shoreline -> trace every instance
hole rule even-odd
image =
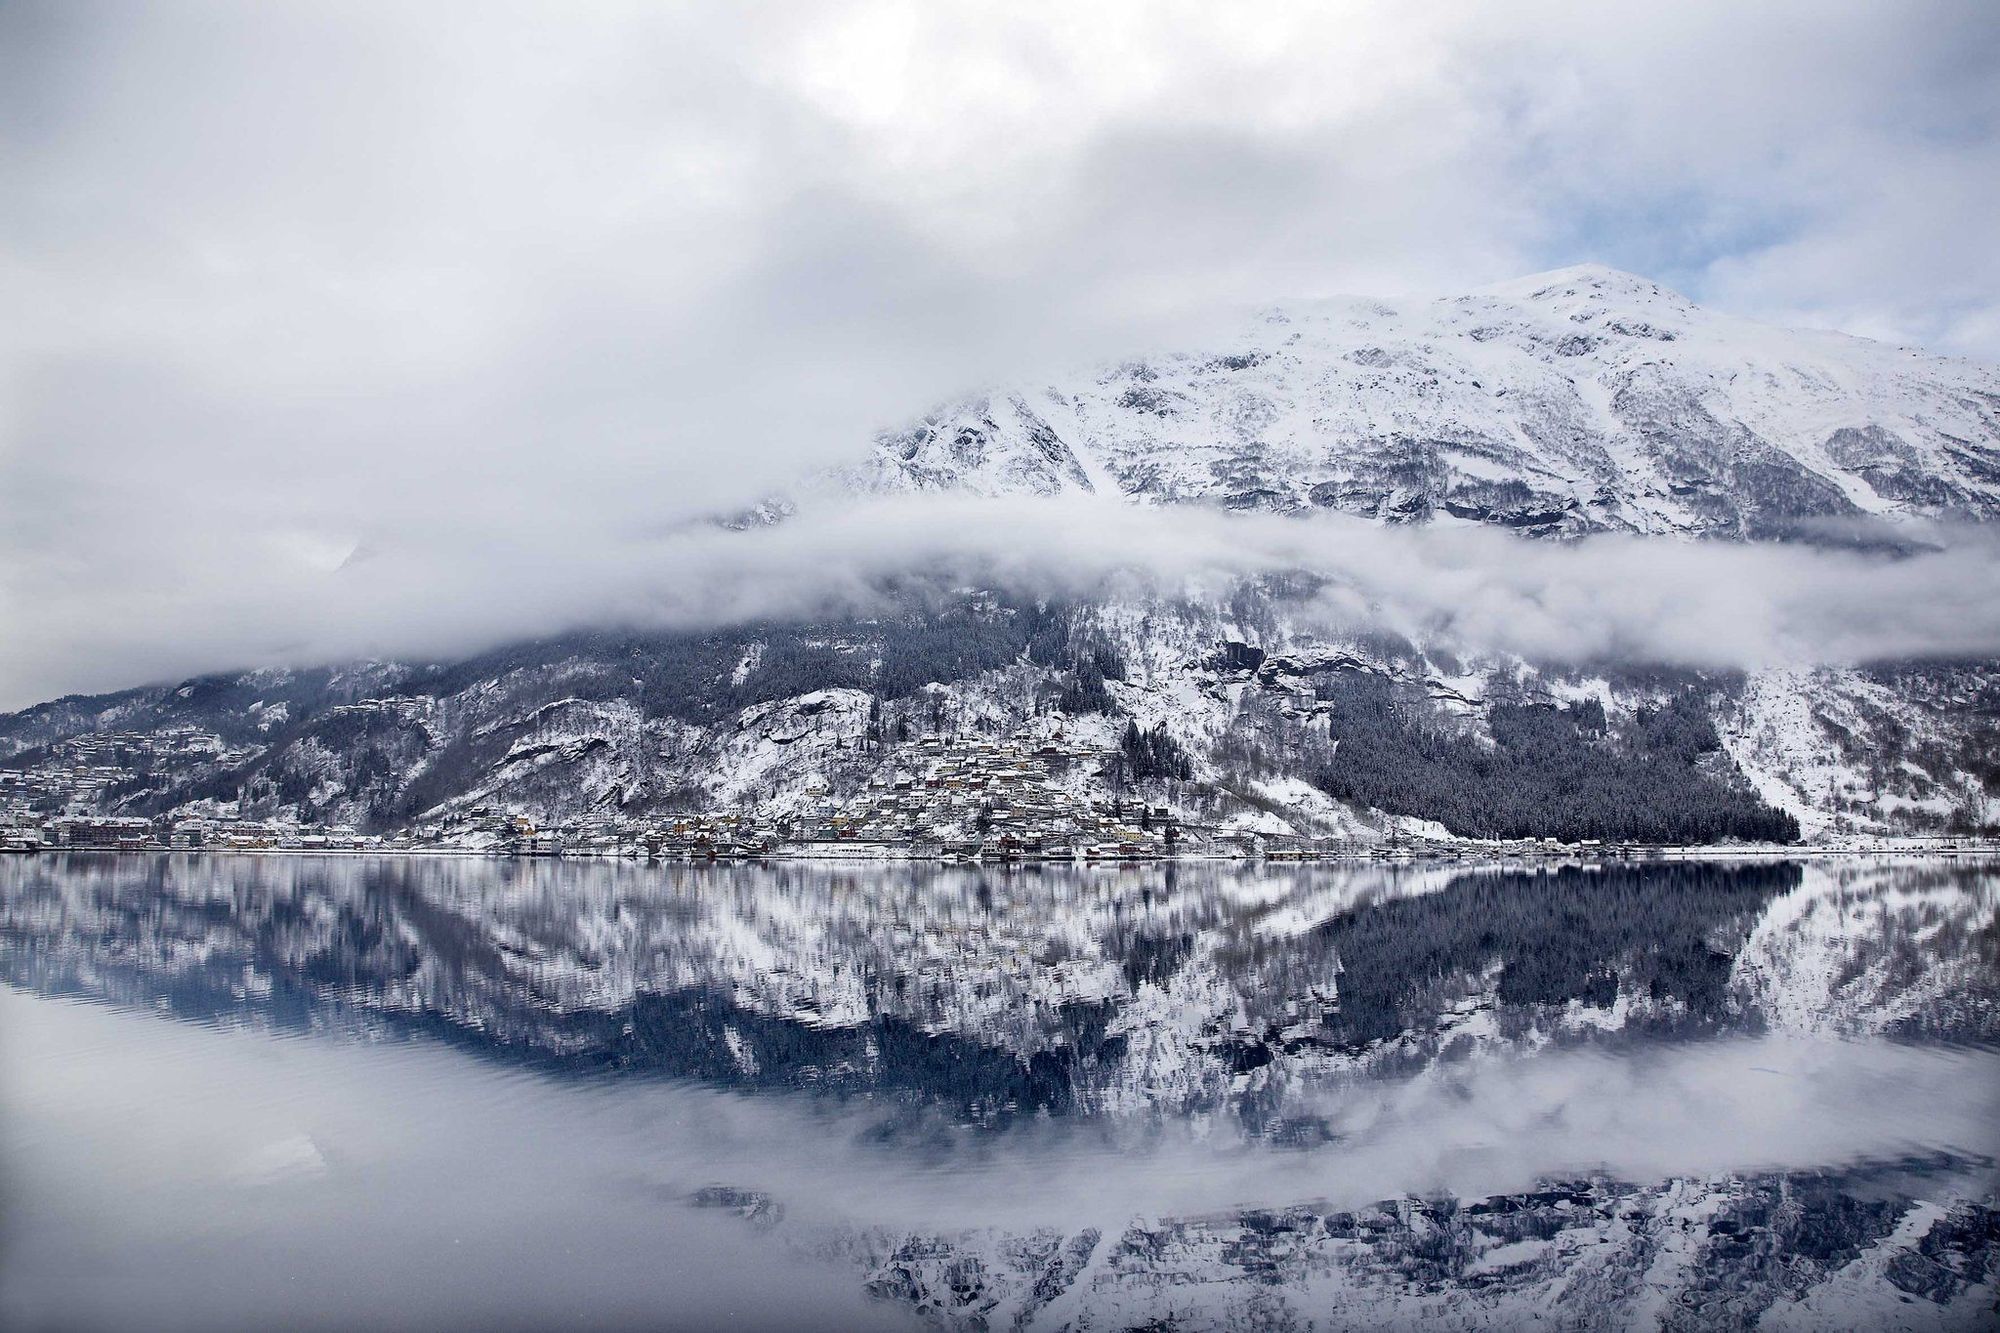
[[[1572,849],[1529,851],[1470,846],[1384,852],[1256,855],[1231,853],[1187,853],[1149,856],[977,857],[883,851],[777,851],[752,855],[643,854],[602,851],[526,852],[469,848],[356,848],[268,847],[246,848],[80,847],[0,848],[0,856],[29,858],[66,855],[163,857],[426,858],[532,862],[627,862],[650,865],[905,865],[1099,868],[1210,864],[1286,866],[1297,865],[1343,866],[1448,863],[1493,863],[1610,865],[1672,862],[1817,860],[1890,856],[1938,858],[2000,858],[2000,842],[1976,846],[1885,845],[1850,847],[1820,845],[1647,847],[1621,853]]]

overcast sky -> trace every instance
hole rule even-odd
[[[0,10],[0,705],[312,651],[406,652],[434,624],[512,628],[474,613],[529,589],[536,604],[618,610],[620,560],[690,513],[758,494],[956,390],[1167,338],[1242,305],[1344,292],[1427,295],[1591,258],[1651,275],[1714,307],[2000,360],[1999,8],[1990,3],[1553,5],[1229,4],[394,5],[10,2]],[[354,547],[452,551],[452,578],[370,601],[313,592]]]

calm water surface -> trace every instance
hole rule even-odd
[[[1994,1327],[2000,1140],[2000,868],[1957,860],[1579,867],[717,868],[442,859],[67,856],[0,860],[0,1322],[18,1328],[881,1327]]]

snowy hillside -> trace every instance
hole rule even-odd
[[[1540,534],[1616,530],[1760,537],[1784,532],[1803,519],[1860,514],[1990,518],[2000,513],[2000,371],[1837,334],[1779,329],[1711,312],[1633,274],[1587,265],[1515,280],[1469,296],[1396,306],[1360,299],[1269,310],[1217,346],[1134,359],[1058,384],[999,388],[879,437],[868,460],[831,480],[861,492],[962,491],[983,495],[1111,492],[1144,502],[1196,501],[1278,511],[1330,508],[1385,521],[1480,520]]]
[[[952,607],[836,624],[757,624],[722,633],[580,636],[511,647],[451,664],[213,677],[93,699],[70,699],[0,719],[0,798],[52,813],[77,804],[122,815],[227,815],[386,830],[436,822],[479,806],[519,812],[545,828],[587,819],[657,820],[674,811],[746,810],[777,817],[851,800],[909,767],[926,737],[1020,737],[1029,748],[1057,741],[1098,756],[1061,779],[1079,800],[1126,791],[1223,832],[1381,839],[1397,832],[1672,841],[1774,837],[1787,820],[1809,839],[1882,831],[1965,831],[2000,823],[2000,671],[1977,665],[1708,674],[1643,667],[1537,668],[1508,657],[1463,658],[1375,635],[1338,636],[1292,623],[1282,599],[1239,598],[1231,610],[1155,600],[1061,607],[977,596]],[[1121,785],[1111,762],[1127,726],[1169,737],[1187,756],[1186,776]]]

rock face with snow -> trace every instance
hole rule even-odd
[[[1872,514],[1988,519],[2000,513],[2000,372],[1833,333],[1782,330],[1706,311],[1643,278],[1592,265],[1532,276],[1460,298],[1393,306],[1371,301],[1336,301],[1268,311],[1213,347],[1135,359],[1059,384],[1006,388],[953,404],[877,440],[870,459],[838,476],[838,484],[868,492],[957,491],[986,495],[1095,491],[1154,504],[1191,501],[1285,512],[1327,507],[1388,522],[1470,520],[1544,535],[1609,530],[1759,537],[1781,535],[1812,519]]]

